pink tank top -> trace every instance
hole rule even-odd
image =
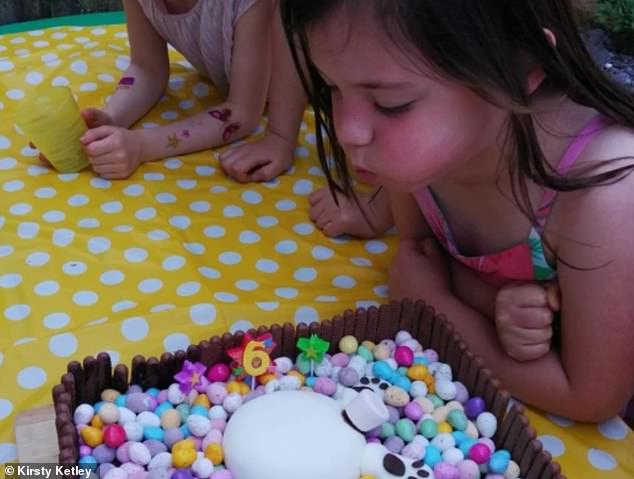
[[[257,0],[198,0],[194,7],[188,12],[181,14],[171,14],[166,11],[163,0],[138,0],[146,16],[160,35],[189,61],[199,73],[208,78],[217,86],[224,95],[228,93],[234,33],[238,20]]]
[[[521,243],[502,251],[487,255],[477,256],[466,256],[461,254],[457,247],[445,218],[433,195],[431,188],[424,188],[415,194],[417,201],[428,224],[441,245],[457,260],[479,273],[489,283],[500,286],[510,281],[546,281],[556,278],[556,268],[547,261],[542,237],[544,228],[556,196],[557,192],[553,190],[546,190],[539,209],[537,211],[538,224],[532,228],[527,239]],[[594,117],[572,141],[565,152],[557,168],[559,174],[566,175],[595,136],[602,132],[612,121],[599,115]]]

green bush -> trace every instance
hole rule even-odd
[[[610,34],[614,43],[615,48],[624,53],[630,54],[634,54],[634,0],[598,0],[597,20]]]

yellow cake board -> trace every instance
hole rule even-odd
[[[32,409],[22,413],[17,416],[15,422],[15,436],[19,463],[57,464],[59,452],[55,422],[55,411],[53,405],[46,406]]]

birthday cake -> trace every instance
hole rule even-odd
[[[106,479],[366,479],[419,478],[444,479],[561,478],[560,469],[541,448],[519,407],[506,412],[509,397],[469,351],[448,322],[422,303],[402,302],[344,314],[329,321],[294,327],[289,324],[213,338],[174,354],[166,353],[159,359],[135,356],[129,373],[126,365],[111,366],[108,354],[71,363],[60,384],[53,389],[61,464],[79,464]]]

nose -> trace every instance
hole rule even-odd
[[[343,148],[350,154],[354,149],[368,145],[372,142],[374,133],[369,113],[358,100],[351,99],[333,98],[333,117],[338,140]]]

